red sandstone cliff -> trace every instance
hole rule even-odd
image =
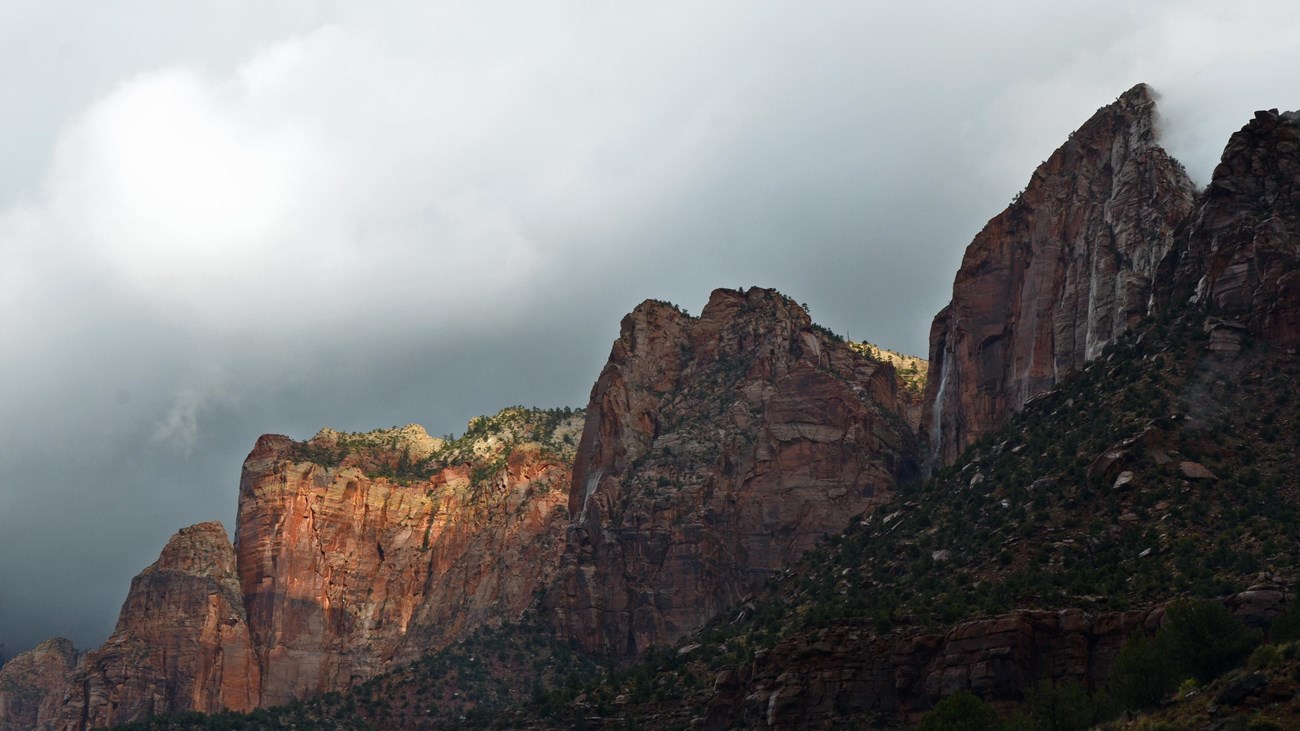
[[[922,424],[934,463],[944,465],[987,431],[1000,425],[1030,398],[1046,390],[1101,352],[1106,345],[1147,313],[1156,267],[1173,244],[1175,229],[1193,209],[1194,187],[1179,165],[1155,142],[1156,109],[1149,87],[1140,84],[1097,112],[1036,170],[1023,193],[1004,212],[992,219],[970,244],[954,282],[952,302],[935,317],[930,336],[930,369]]]
[[[235,555],[221,523],[204,523],[183,529],[172,537],[157,561],[134,578],[115,630],[103,646],[86,654],[61,689],[49,694],[42,704],[37,727],[71,731],[110,725],[156,714],[185,711],[250,710],[257,705],[258,671],[250,641],[235,568]]]
[[[769,574],[796,559],[825,533],[841,530],[850,518],[886,498],[898,480],[916,471],[917,448],[893,367],[868,357],[812,325],[805,310],[775,291],[755,288],[745,291],[716,289],[698,319],[662,302],[647,301],[623,320],[621,333],[592,392],[569,495],[570,528],[562,568],[547,597],[560,633],[592,651],[623,654],[675,639],[755,589]]]
[[[551,576],[562,549],[571,454],[563,439],[575,441],[580,415],[561,420],[547,436],[557,448],[538,443],[529,411],[511,408],[472,429],[450,455],[440,452],[427,477],[403,480],[399,461],[416,465],[448,447],[417,428],[348,436],[326,431],[303,446],[273,435],[261,438],[243,467],[236,543],[241,583],[262,681],[259,705],[275,705],[299,697],[340,689],[431,652],[484,623],[516,619]],[[348,454],[338,464],[324,465],[303,459],[341,449]],[[393,478],[370,475],[387,467],[398,472]]]

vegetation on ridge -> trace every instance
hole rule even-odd
[[[867,341],[849,341],[849,345],[853,350],[862,353],[875,360],[889,363],[895,367],[901,385],[910,392],[919,397],[924,393],[928,375],[928,361],[923,358],[906,354],[877,346]]]
[[[446,468],[469,464],[473,469],[471,481],[477,484],[501,470],[514,447],[529,443],[538,444],[543,454],[558,461],[571,462],[576,451],[584,416],[583,410],[569,407],[546,409],[511,406],[493,415],[473,418],[460,438],[449,434],[439,439],[429,437],[422,427],[413,425],[353,433],[324,430],[311,439],[295,444],[294,458],[329,468],[356,467],[372,477],[383,477],[402,484],[424,481]]]

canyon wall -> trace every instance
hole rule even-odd
[[[378,448],[366,451],[354,445],[337,466],[299,460],[300,446],[283,437],[262,437],[243,467],[236,543],[242,588],[262,676],[260,705],[280,704],[292,699],[346,687],[439,648],[479,625],[517,618],[550,577],[563,546],[572,447],[550,449],[527,434],[513,434],[504,426],[466,448],[463,462],[440,468],[426,479],[407,481],[367,475],[398,468],[392,457],[415,464],[446,445],[429,443],[424,433],[371,436]],[[575,443],[580,417],[571,417],[546,439],[562,444],[566,435]],[[329,432],[306,444],[307,453],[337,449],[338,436]],[[376,453],[388,462],[374,463]]]
[[[1173,247],[1176,228],[1192,211],[1195,188],[1180,166],[1157,144],[1155,102],[1148,86],[1138,85],[1096,113],[1035,171],[1024,191],[1005,211],[993,218],[969,245],[954,281],[952,302],[935,317],[930,335],[930,367],[922,425],[933,465],[943,466],[986,432],[1001,425],[1031,397],[1048,389],[1092,358],[1148,312],[1153,280],[1162,257]]]

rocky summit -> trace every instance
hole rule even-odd
[[[43,642],[31,650],[14,657],[0,669],[0,731],[21,731],[37,728],[44,703],[54,701],[49,696],[52,688],[60,687],[76,666],[78,655],[71,642],[65,639],[54,639]]]
[[[155,714],[191,710],[250,710],[258,706],[259,670],[251,643],[236,571],[236,557],[221,523],[204,523],[180,530],[168,543],[157,561],[134,578],[115,630],[105,644],[83,656],[74,671],[63,679],[42,705],[39,721],[47,727],[64,731],[105,726]]]
[[[916,476],[920,454],[894,367],[813,326],[805,309],[771,289],[715,290],[697,319],[666,303],[647,301],[622,321],[621,333],[592,392],[569,495],[570,526],[561,570],[547,596],[560,634],[597,653],[628,654],[674,640],[756,589],[766,578],[797,559],[824,534],[842,529],[848,518],[886,499],[899,480]]]
[[[1148,312],[1157,267],[1174,243],[1174,232],[1192,210],[1196,189],[1181,167],[1159,145],[1155,135],[1157,117],[1152,91],[1141,83],[1089,119],[1035,171],[1025,189],[1007,209],[991,220],[969,245],[955,279],[951,303],[935,317],[930,336],[930,371],[923,422],[932,461],[949,465],[961,451],[990,430],[1001,425],[1030,398],[1045,391],[1089,361]]]

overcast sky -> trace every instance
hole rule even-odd
[[[1153,2],[486,2],[72,2],[0,0],[0,640],[12,653],[59,634],[88,649],[109,635],[130,580],[181,526],[217,518],[233,529],[240,463],[261,432],[307,438],[325,425],[352,431],[418,422],[435,434],[461,431],[467,418],[513,404],[582,406],[625,313],[646,297],[670,300],[697,314],[713,287],[764,285],[808,303],[816,320],[838,332],[923,356],[931,316],[946,303],[964,245],[1023,186],[1035,166],[1093,112],[1141,80],[1162,92],[1166,145],[1204,184],[1228,136],[1259,108],[1299,106],[1300,8],[1295,3]]]

